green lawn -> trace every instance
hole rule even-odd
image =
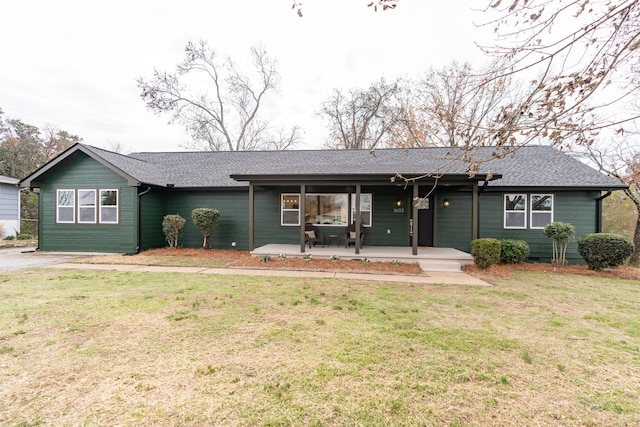
[[[451,426],[500,425],[624,426],[640,424],[640,282],[570,276],[521,273],[492,287],[476,287],[307,279],[51,270],[38,269],[0,275],[0,426],[57,425],[447,425]]]

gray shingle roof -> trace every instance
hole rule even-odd
[[[83,144],[78,144],[116,169],[121,171],[143,184],[163,186],[173,184],[179,188],[200,188],[245,187],[248,183],[235,180],[230,176],[279,176],[294,179],[312,176],[321,178],[339,175],[375,175],[386,180],[398,173],[408,176],[418,176],[427,173],[439,174],[468,175],[469,159],[463,159],[464,152],[459,149],[439,148],[393,149],[381,149],[372,154],[367,150],[306,150],[239,152],[146,152],[123,155]],[[504,158],[492,158],[493,147],[480,147],[471,154],[474,159],[492,159],[481,164],[478,173],[484,174],[489,172],[503,177],[490,183],[489,187],[540,187],[551,188],[566,187],[604,189],[625,188],[622,184],[575,159],[548,146],[527,146]]]
[[[367,174],[392,176],[397,172],[409,177],[427,173],[468,174],[468,161],[462,159],[463,151],[458,149],[440,148],[424,148],[420,149],[381,149],[372,154],[367,150],[307,150],[244,152],[198,152],[132,153],[130,157],[158,166],[162,172],[161,184],[172,183],[179,187],[223,187],[245,185],[230,178],[231,175],[282,175],[290,177],[309,175],[332,175]],[[569,187],[620,188],[624,186],[617,181],[603,174],[572,157],[547,146],[526,146],[503,158],[495,158],[480,165],[479,173],[503,174],[501,179],[490,182],[491,187]],[[474,159],[491,159],[492,147],[481,147],[473,154]]]

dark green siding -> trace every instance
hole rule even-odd
[[[167,207],[165,214],[178,214],[186,219],[183,234],[180,239],[179,245],[185,247],[202,247],[203,237],[199,228],[194,225],[191,219],[191,212],[197,208],[212,208],[217,209],[222,213],[217,228],[210,241],[213,248],[232,248],[232,242],[236,242],[236,249],[248,250],[248,189],[234,191],[187,191],[173,190],[169,191],[167,196],[168,200]],[[161,229],[162,218],[158,224]]]
[[[544,235],[542,229],[524,229],[520,230],[503,228],[503,193],[484,192],[480,197],[480,237],[491,237],[499,239],[515,239],[527,241],[530,247],[530,257],[544,261],[549,261],[552,253],[552,241]],[[569,223],[576,227],[575,240],[569,243],[567,254],[567,258],[570,263],[584,263],[582,257],[578,254],[576,241],[580,236],[590,233],[596,232],[596,199],[600,193],[591,191],[554,192],[541,190],[534,193],[539,194],[554,194],[554,220]]]
[[[141,211],[140,214],[140,249],[143,250],[151,248],[163,247],[167,244],[166,239],[162,230],[162,222],[165,214],[167,201],[166,194],[166,190],[152,188],[150,191],[140,196]],[[141,193],[147,190],[143,188]]]
[[[126,180],[108,168],[82,153],[78,151],[63,162],[46,173],[42,178],[41,197],[40,195],[41,211],[40,223],[41,231],[40,249],[50,251],[99,252],[118,252],[125,253],[135,251],[137,240],[136,220],[137,212],[137,188],[128,186]],[[119,189],[119,224],[56,224],[56,189]]]
[[[434,239],[434,247],[442,247],[453,248],[470,253],[470,244],[472,237],[472,194],[470,190],[464,191],[449,191],[445,189],[437,192],[435,200]],[[446,208],[441,204],[444,199],[449,199],[450,206]]]
[[[361,193],[373,193],[373,225],[365,228],[365,245],[378,246],[409,246],[409,228],[410,200],[409,191],[401,187],[374,187],[362,186]],[[300,192],[300,187],[279,187],[268,190],[255,191],[255,247],[271,243],[290,244],[299,244],[300,235],[299,226],[281,226],[280,202],[282,193],[291,193],[296,194]],[[351,193],[355,192],[354,186],[306,186],[306,193]],[[344,236],[347,228],[343,226],[319,226],[320,231],[326,235],[333,234]],[[403,200],[404,213],[394,213],[396,199]]]

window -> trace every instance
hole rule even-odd
[[[527,227],[526,220],[527,216],[526,212],[527,206],[527,194],[504,194],[504,229],[522,229]]]
[[[116,189],[80,189],[76,190],[68,189],[58,189],[56,195],[56,223],[71,223],[94,224],[98,222],[104,224],[117,224],[119,220],[119,191]]]
[[[348,226],[348,194],[307,194],[305,198],[305,222],[320,225],[327,225]]]
[[[361,221],[362,225],[369,227],[372,225],[372,193],[361,193],[360,198],[360,211]],[[356,207],[355,205],[356,195],[352,193],[351,198],[351,221],[355,222]]]
[[[351,199],[347,193],[338,193],[334,194],[305,194],[305,206],[304,219],[305,223],[310,223],[320,226],[347,226],[350,220],[355,221],[355,195],[351,193]],[[281,194],[281,225],[286,226],[296,226],[300,225],[300,219],[299,194]],[[361,220],[363,225],[370,226],[372,222],[372,197],[371,193],[361,194]],[[351,214],[349,216],[349,201],[351,200]]]
[[[545,194],[531,194],[530,219],[530,228],[535,229],[542,229],[549,223],[553,222],[553,195]]]
[[[57,190],[56,215],[56,223],[75,223],[75,190]]]
[[[78,190],[78,223],[96,223],[96,190]]]
[[[299,194],[281,194],[281,225],[300,225]]]
[[[118,223],[118,190],[112,189],[105,190],[100,190],[100,223]]]

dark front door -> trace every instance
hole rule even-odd
[[[433,229],[434,225],[433,204],[433,195],[427,199],[427,200],[422,209],[418,209],[418,246],[433,246]]]

